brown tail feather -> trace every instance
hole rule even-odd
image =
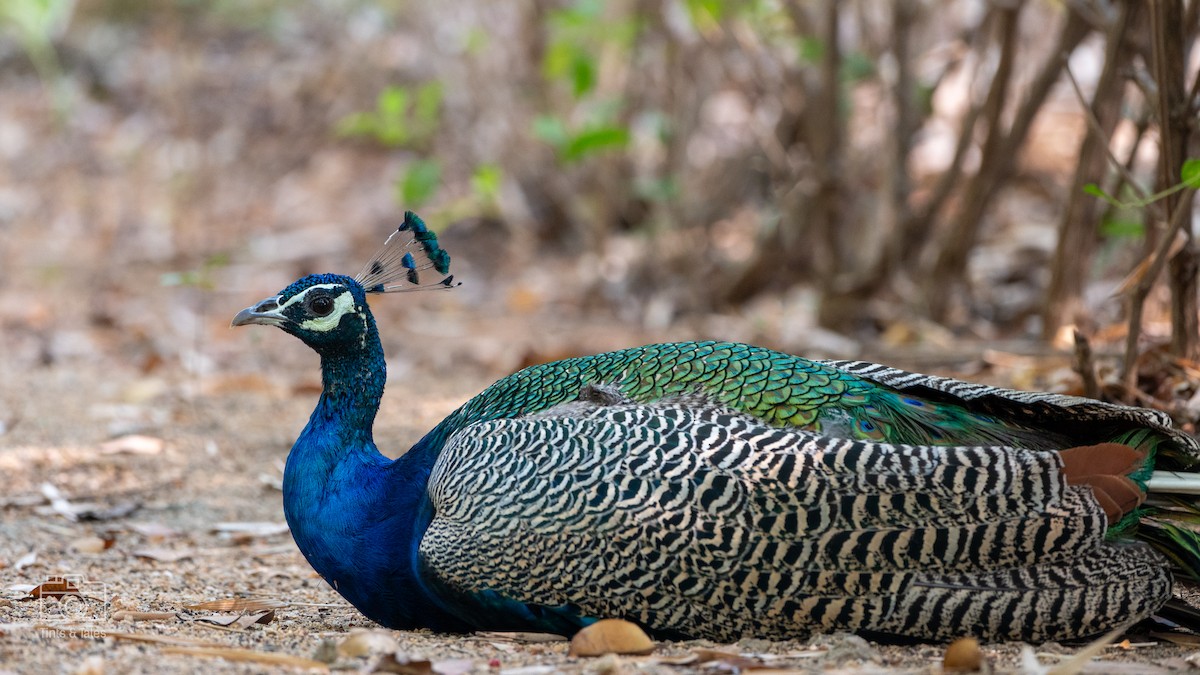
[[[1114,523],[1140,505],[1145,499],[1145,494],[1136,482],[1127,476],[1140,469],[1146,457],[1146,453],[1130,446],[1114,443],[1104,443],[1098,445],[1074,447],[1059,452],[1063,462],[1063,473],[1069,485],[1085,485],[1091,488],[1097,500],[1103,508],[1110,523]]]

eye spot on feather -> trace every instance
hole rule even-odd
[[[370,269],[370,274],[378,274],[383,272],[384,268],[383,264],[377,260],[372,262]]]

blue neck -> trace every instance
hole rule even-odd
[[[416,548],[433,515],[426,495],[427,480],[442,444],[428,437],[394,463],[381,454],[373,442],[372,427],[383,393],[386,376],[383,351],[372,319],[363,340],[350,345],[320,349],[324,392],[288,457],[283,478],[283,509],[297,545],[315,570],[368,618],[393,628],[429,627],[444,630],[463,630],[461,623],[446,612],[421,580]]]

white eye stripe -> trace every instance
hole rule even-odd
[[[326,332],[334,329],[338,326],[343,315],[354,310],[355,306],[353,295],[348,291],[334,297],[334,308],[328,315],[305,320],[298,325],[304,329],[317,332]],[[318,288],[321,286],[315,286],[311,288]]]
[[[310,287],[297,294],[279,306],[277,311],[281,313],[292,305],[303,301],[309,293],[316,289],[334,290],[335,289],[343,289],[344,292],[340,295],[349,295],[349,291],[345,291],[345,287],[339,284],[319,284]]]

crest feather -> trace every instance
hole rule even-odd
[[[406,211],[401,225],[388,238],[380,249],[367,263],[355,278],[368,293],[380,293],[449,288],[459,285],[449,273],[450,255],[440,247],[436,236],[414,212]],[[427,281],[428,277],[421,274],[427,270],[446,276],[434,281]]]

